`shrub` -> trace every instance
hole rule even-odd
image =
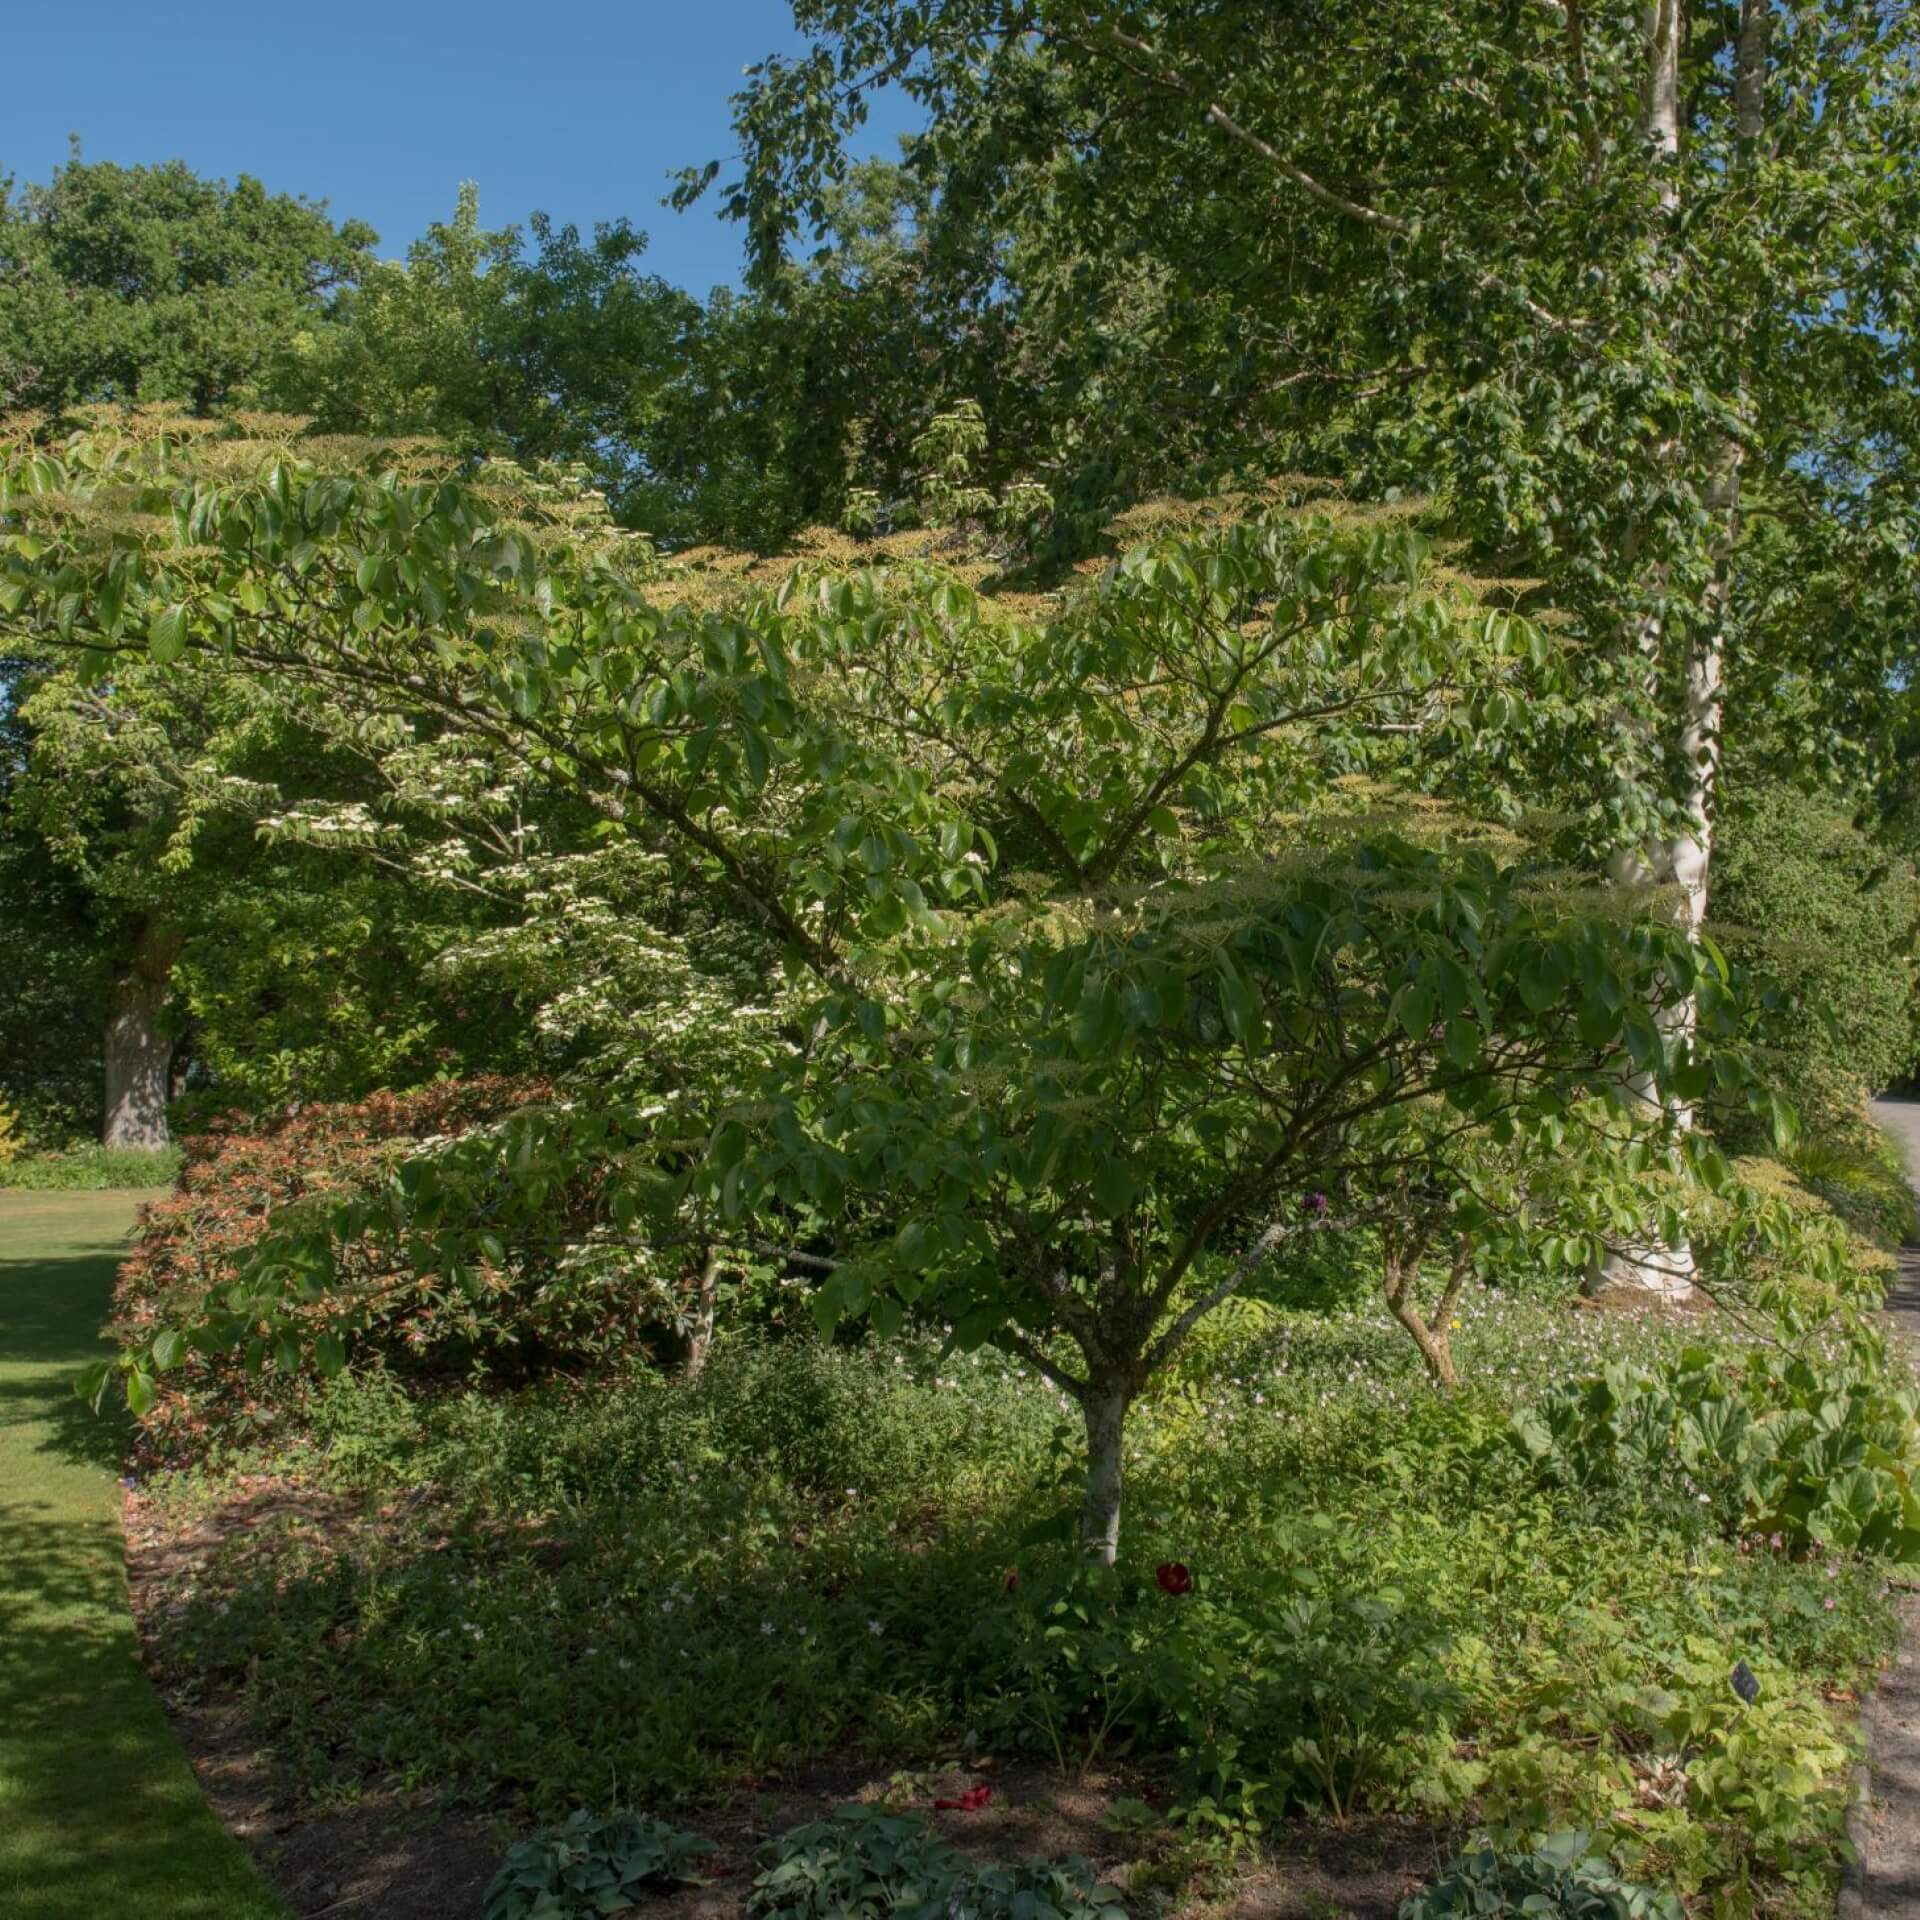
[[[1859,1686],[1889,1645],[1884,1568],[1854,1555],[1796,1559],[1726,1530],[1676,1474],[1544,1487],[1508,1432],[1509,1404],[1623,1361],[1657,1372],[1700,1328],[1693,1317],[1578,1313],[1490,1293],[1467,1304],[1460,1340],[1481,1385],[1436,1398],[1377,1301],[1358,1314],[1257,1316],[1194,1395],[1149,1402],[1130,1463],[1139,1555],[1100,1575],[1075,1564],[1059,1471],[1060,1396],[997,1354],[725,1337],[693,1382],[645,1370],[584,1390],[559,1377],[515,1393],[421,1395],[380,1374],[336,1377],[314,1401],[315,1439],[287,1460],[303,1493],[235,1529],[150,1618],[155,1660],[170,1685],[237,1689],[301,1789],[328,1796],[371,1779],[393,1779],[556,1821],[618,1782],[634,1803],[663,1811],[835,1756],[884,1770],[985,1753],[1125,1761],[1174,1793],[1174,1816],[1197,1834],[1251,1834],[1296,1805],[1325,1806],[1324,1760],[1342,1803],[1524,1833],[1590,1826],[1636,1878],[1680,1889],[1821,1881],[1839,1842],[1849,1759],[1830,1700]],[[150,1510],[199,1512],[205,1477],[158,1476]],[[1750,1702],[1731,1682],[1743,1661],[1760,1689]]]
[[[1800,1001],[1799,1013],[1775,1037],[1776,1087],[1809,1119],[1857,1112],[1861,1094],[1882,1088],[1913,1068],[1920,1053],[1920,869],[1789,787],[1763,787],[1725,822],[1714,849],[1714,930],[1729,946],[1745,950]]]
[[[1378,1580],[1326,1517],[1266,1523],[1259,1531],[1256,1564],[1198,1582],[1181,1562],[1131,1574],[1082,1565],[1021,1581],[1004,1607],[983,1614],[954,1653],[970,1669],[997,1676],[1000,1691],[985,1716],[999,1743],[1036,1747],[1061,1769],[1091,1767],[1123,1746],[1176,1763],[1188,1808],[1260,1824],[1294,1806],[1327,1809],[1342,1819],[1362,1803],[1392,1797],[1394,1783],[1446,1751],[1463,1696],[1447,1675],[1448,1635],[1431,1611],[1399,1586]]]
[[[391,1178],[408,1151],[427,1141],[468,1135],[548,1096],[542,1083],[478,1079],[359,1102],[305,1108],[262,1122],[239,1117],[187,1141],[178,1192],[149,1210],[140,1244],[119,1272],[113,1332],[125,1347],[149,1341],[157,1323],[193,1321],[209,1295],[232,1281],[278,1209],[337,1206]],[[648,1331],[633,1289],[605,1270],[575,1277],[545,1268],[488,1268],[455,1284],[439,1271],[430,1240],[417,1248],[417,1266],[376,1271],[364,1246],[341,1267],[336,1298],[307,1309],[317,1327],[334,1323],[341,1293],[358,1300],[359,1354],[420,1385],[460,1380],[480,1370],[529,1379],[551,1365],[609,1361],[635,1349]],[[171,1370],[158,1376],[140,1416],[140,1449],[146,1460],[179,1460],[209,1447],[259,1441],[312,1391],[289,1369],[263,1370],[267,1354],[256,1340],[251,1352],[179,1350]]]
[[[599,1818],[582,1809],[557,1828],[535,1835],[513,1848],[486,1892],[483,1920],[600,1920],[601,1916],[627,1911],[647,1890],[679,1884],[704,1885],[699,1862],[714,1850],[712,1844],[657,1820],[624,1810]]]
[[[1546,1474],[1575,1482],[1632,1480],[1711,1508],[1728,1534],[1775,1538],[1790,1551],[1858,1552],[1908,1566],[1920,1563],[1920,1513],[1906,1487],[1920,1467],[1920,1396],[1896,1379],[1878,1352],[1790,1356],[1761,1347],[1739,1354],[1700,1345],[1657,1371],[1611,1366],[1598,1379],[1569,1383],[1541,1396],[1514,1418],[1517,1438]]]
[[[0,1100],[0,1166],[5,1166],[17,1158],[22,1149],[23,1142],[20,1126],[16,1116],[4,1100]]]
[[[1590,1855],[1591,1836],[1581,1831],[1550,1835],[1531,1851],[1503,1854],[1488,1848],[1459,1856],[1431,1885],[1401,1903],[1398,1920],[1498,1920],[1498,1916],[1526,1916],[1526,1920],[1682,1920],[1682,1908],[1674,1895],[1620,1880],[1604,1860]]]
[[[1804,1135],[1792,1148],[1791,1161],[1794,1173],[1855,1230],[1887,1247],[1920,1240],[1920,1203],[1897,1148],[1863,1113],[1826,1118],[1817,1134]]]

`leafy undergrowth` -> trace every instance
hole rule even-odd
[[[376,1371],[332,1382],[260,1478],[161,1475],[141,1503],[177,1540],[203,1539],[149,1611],[158,1663],[181,1699],[237,1690],[311,1800],[335,1801],[373,1784],[433,1792],[522,1821],[614,1805],[693,1809],[837,1755],[896,1770],[970,1758],[1067,1776],[1116,1768],[1171,1810],[1183,1847],[1259,1851],[1296,1827],[1393,1817],[1513,1838],[1581,1826],[1630,1878],[1714,1896],[1717,1912],[1816,1913],[1831,1891],[1851,1753],[1836,1706],[1888,1646],[1883,1575],[1864,1560],[1789,1555],[1736,1535],[1683,1471],[1555,1483],[1513,1436],[1513,1405],[1609,1365],[1658,1369],[1700,1338],[1699,1321],[1594,1313],[1491,1295],[1462,1316],[1466,1391],[1437,1399],[1372,1312],[1247,1313],[1142,1408],[1132,1433],[1127,1558],[1110,1576],[1074,1568],[1061,1535],[1078,1437],[1055,1391],[1000,1359],[742,1338],[719,1346],[700,1380],[419,1400]]]

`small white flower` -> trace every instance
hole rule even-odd
[[[868,1633],[876,1637],[882,1636],[885,1630],[883,1624],[880,1620],[870,1618],[867,1624]]]

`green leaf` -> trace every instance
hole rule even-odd
[[[1520,997],[1531,1012],[1543,1013],[1557,1002],[1570,983],[1573,972],[1571,958],[1564,946],[1556,942],[1533,949],[1522,963],[1517,982]]]
[[[184,653],[187,645],[187,619],[184,605],[175,602],[151,617],[147,631],[149,652],[155,663],[164,666],[172,664]]]
[[[1437,1001],[1437,994],[1432,983],[1424,978],[1402,989],[1396,999],[1395,1008],[1399,1021],[1409,1040],[1419,1044],[1425,1039],[1432,1025]]]
[[[1445,1049],[1448,1057],[1455,1066],[1463,1070],[1471,1068],[1480,1055],[1480,1039],[1478,1027],[1471,1021],[1464,1018],[1453,1018],[1447,1022],[1444,1038]]]

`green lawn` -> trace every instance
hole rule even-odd
[[[117,1514],[116,1431],[73,1399],[68,1379],[95,1352],[114,1272],[140,1195],[96,1192],[0,1194],[0,1913],[44,1920],[95,1920],[112,1913],[158,1920],[282,1920],[285,1913],[207,1807],[135,1655]]]

